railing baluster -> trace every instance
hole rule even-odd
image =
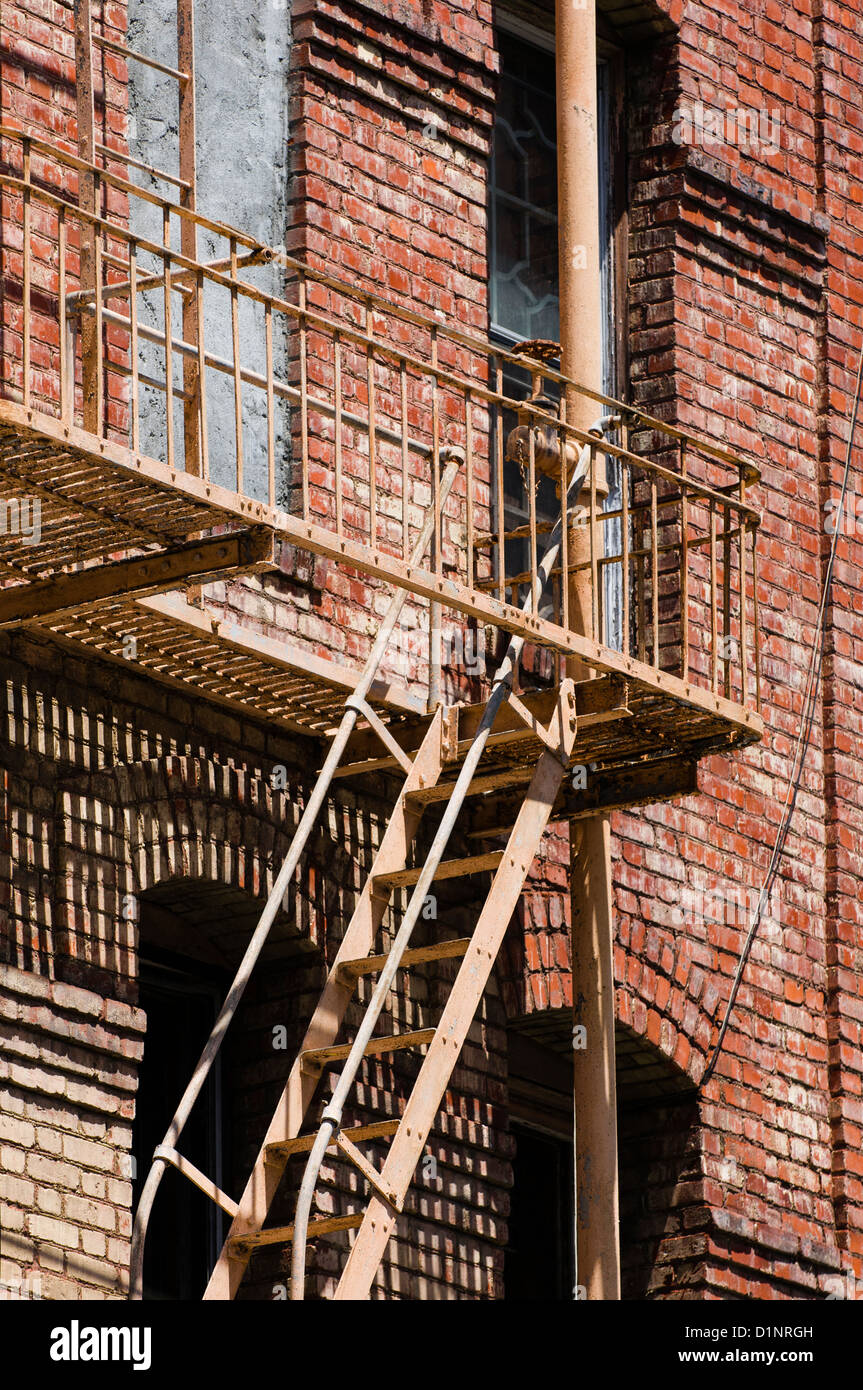
[[[197,379],[197,389],[199,408],[199,424],[200,474],[203,479],[210,480],[206,381],[205,309],[204,280],[203,272],[198,272],[195,289],[197,308],[195,319],[198,364]]]
[[[503,394],[503,376],[501,358],[495,357],[495,450],[496,494],[498,541],[498,594],[500,603],[506,601],[505,517],[503,411],[500,401]]]
[[[560,500],[561,540],[561,567],[560,600],[561,624],[567,633],[570,627],[569,604],[569,549],[568,484],[567,446],[568,438],[566,430],[562,428],[558,430],[559,454],[562,461],[561,469]],[[559,418],[563,426],[566,422],[566,400],[565,393],[561,393]]]
[[[72,389],[70,389],[70,334],[66,308],[67,292],[67,237],[66,208],[61,206],[58,212],[58,265],[59,351],[60,369],[59,380],[61,421],[67,426],[71,423],[72,411]]]
[[[465,496],[466,502],[467,549],[466,562],[467,569],[466,582],[472,588],[475,581],[475,530],[473,472],[473,399],[469,388],[465,394],[465,440],[466,462]]]
[[[310,513],[309,482],[309,440],[308,417],[308,338],[306,313],[307,307],[307,287],[305,274],[300,272],[298,281],[299,333],[300,401],[301,463],[302,514],[304,519],[308,520]]]
[[[652,624],[653,666],[658,670],[660,665],[659,636],[659,569],[658,536],[657,480],[655,474],[651,474],[650,524],[651,532],[652,600]]]
[[[130,388],[132,429],[131,433],[132,451],[137,455],[140,451],[139,357],[137,289],[137,243],[133,238],[129,243],[129,308],[130,330],[130,364],[131,384]]]
[[[432,327],[430,335],[431,339],[432,393],[432,456],[431,479],[434,513],[434,557],[435,571],[439,576],[442,572],[442,523],[439,481],[440,455],[440,416],[438,368],[438,337],[436,328]]]
[[[590,447],[590,556],[591,578],[591,637],[596,642],[600,640],[599,619],[598,519],[597,504],[596,473],[597,454],[595,447],[592,443]]]
[[[739,516],[738,535],[738,565],[740,600],[740,624],[741,646],[740,662],[741,684],[741,703],[745,708],[748,702],[748,630],[747,607],[747,563],[746,559],[747,539],[747,529],[742,511]],[[745,483],[741,477],[739,489],[739,500],[745,502]]]
[[[167,463],[169,468],[174,468],[174,408],[173,385],[172,306],[172,289],[170,241],[171,232],[170,223],[171,211],[170,204],[163,202],[163,279],[165,350],[166,440]]]
[[[93,249],[94,295],[94,355],[95,359],[93,416],[94,420],[94,432],[102,436],[106,434],[104,409],[104,342],[103,295],[104,273],[104,240],[101,228],[94,226]],[[102,201],[100,176],[96,173],[93,178],[95,205],[97,213],[101,210]]]
[[[760,634],[758,588],[757,544],[758,536],[757,526],[752,526],[752,563],[753,585],[753,632],[756,702],[756,710],[760,715],[762,708],[760,658]]]
[[[30,408],[31,396],[31,328],[32,292],[31,198],[31,148],[29,138],[23,137],[22,142],[24,183],[22,220],[23,278],[23,342],[22,365],[22,398],[25,409]]]
[[[621,507],[622,620],[621,644],[623,653],[628,656],[630,652],[630,613],[629,550],[629,466],[621,459],[620,464]]]
[[[339,332],[336,328],[333,333],[334,355],[334,404],[335,408],[334,427],[335,500],[336,534],[341,536],[343,531],[342,488],[342,391],[341,368],[341,340]]]
[[[634,527],[636,566],[636,643],[637,659],[643,662],[647,661],[647,600],[646,595],[647,573],[647,512],[650,503],[646,498],[646,474],[642,468],[640,481],[636,478],[634,496],[642,500],[634,502],[633,510],[635,518]]]
[[[266,375],[267,427],[268,493],[268,502],[271,507],[275,507],[275,425],[274,410],[272,304],[268,301],[265,305],[265,341]]]
[[[377,549],[377,488],[376,465],[376,423],[375,400],[374,360],[371,342],[374,327],[372,301],[366,300],[366,333],[369,341],[366,346],[368,414],[369,470],[370,543],[373,550]]]
[[[714,694],[718,694],[718,601],[716,541],[717,539],[716,514],[714,502],[710,498],[709,505],[710,548],[710,586],[711,620],[711,688]]]
[[[731,511],[727,506],[723,511],[723,640],[723,661],[724,665],[723,680],[723,689],[726,698],[730,699],[732,686],[731,633]]]
[[[434,572],[440,576],[443,569],[442,545],[443,535],[443,523],[440,490],[440,413],[438,367],[438,331],[434,326],[430,329],[432,380],[432,439],[431,480],[434,516]],[[436,709],[441,697],[441,640],[442,608],[439,603],[431,602],[429,606],[429,710]]]
[[[681,571],[680,580],[681,602],[681,634],[682,658],[681,667],[683,680],[687,680],[689,672],[689,613],[688,590],[689,551],[688,528],[689,523],[688,510],[687,462],[685,441],[680,441],[681,499]]]
[[[531,585],[530,590],[534,603],[534,613],[538,612],[538,603],[536,594],[538,561],[536,526],[536,481],[535,436],[534,430],[531,424],[529,431],[528,460],[528,504],[529,526],[529,567],[531,578]]]
[[[237,239],[231,238],[230,243],[231,310],[232,348],[236,454],[236,487],[239,494],[244,493],[244,469],[242,387],[240,359],[239,324],[239,304],[237,280]]]
[[[402,558],[407,562],[409,554],[409,461],[408,438],[408,393],[407,368],[405,360],[400,358],[400,415],[401,437],[402,495]]]

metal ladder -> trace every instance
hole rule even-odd
[[[505,850],[444,861],[444,850],[464,798],[484,791],[486,779],[475,777],[476,767],[502,699],[490,702],[455,783],[441,782],[442,712],[437,712],[415,757],[281,1097],[204,1298],[233,1298],[254,1250],[293,1241],[292,1299],[303,1298],[306,1238],[358,1226],[360,1230],[335,1298],[364,1298],[392,1230],[444,1092],[485,989],[507,927],[548,822],[573,745],[576,731],[574,685],[565,681],[548,728],[536,730],[545,744]],[[402,1119],[341,1130],[342,1113],[363,1057],[427,1046],[428,1050]],[[462,957],[462,964],[437,1027],[385,1036],[373,1033],[397,971],[438,959]],[[497,870],[472,936],[411,949],[409,942],[432,882],[491,870]],[[311,1201],[324,1153],[334,1144],[372,1186],[372,1197],[365,1214],[328,1217],[309,1223]],[[290,1156],[310,1150],[294,1223],[289,1227],[262,1228]],[[450,802],[422,869],[408,869],[405,864],[424,811],[438,796]],[[300,1128],[324,1067],[343,1058],[346,1062],[316,1135],[302,1135]],[[393,889],[413,885],[413,894],[389,952],[370,955]],[[360,977],[377,974],[377,984],[352,1045],[335,1041]],[[394,1135],[383,1171],[377,1172],[356,1143]],[[503,698],[508,686],[500,674],[496,688]]]
[[[494,679],[486,706],[455,781],[442,782],[442,710],[437,710],[418,751],[411,760],[382,725],[375,730],[406,774],[401,792],[262,1145],[206,1291],[205,1300],[231,1299],[237,1292],[252,1254],[262,1248],[292,1243],[291,1299],[304,1298],[307,1239],[347,1229],[360,1228],[334,1295],[338,1301],[366,1298],[398,1217],[449,1080],[486,987],[508,925],[549,820],[575,742],[577,722],[573,681],[563,680],[548,727],[539,726],[511,690],[525,639],[513,636]],[[499,711],[505,702],[530,728],[543,747],[504,850],[446,861],[444,853],[465,800],[505,783],[505,775],[478,777],[478,766]],[[342,1129],[342,1116],[364,1057],[428,1047],[401,1118]],[[436,1028],[377,1036],[374,1031],[399,969],[459,956],[462,962]],[[462,878],[492,869],[495,875],[471,937],[414,948],[409,944],[431,885],[438,879]],[[315,1188],[326,1152],[333,1147],[351,1162],[372,1190],[365,1211],[310,1220]],[[309,1153],[292,1225],[266,1228],[264,1224],[291,1155]],[[409,869],[406,862],[426,806],[443,799],[448,805],[421,869]],[[377,934],[394,888],[411,886],[413,892],[389,952],[373,955]],[[300,1132],[324,1067],[343,1059],[344,1066],[315,1134]],[[360,977],[376,974],[377,982],[353,1042],[340,1044],[336,1040]],[[560,522],[553,530],[525,609],[537,606],[557,561],[561,545]],[[382,1169],[377,1169],[357,1143],[393,1137]],[[591,462],[591,446],[584,447],[567,490],[576,496]]]

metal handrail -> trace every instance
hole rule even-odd
[[[574,381],[549,365],[460,329],[387,300],[373,292],[325,272],[315,270],[290,256],[280,248],[269,246],[228,224],[210,218],[152,192],[39,137],[6,125],[0,125],[0,137],[26,141],[79,171],[94,175],[132,197],[139,198],[159,208],[168,208],[181,219],[254,251],[267,253],[269,259],[310,282],[317,283],[425,330],[440,335],[481,355],[491,354],[517,368],[539,371],[546,378],[618,413],[622,412],[640,428],[658,431],[676,444],[681,444],[738,470],[738,474],[749,484],[757,482],[761,474],[754,463],[701,437],[648,414],[640,409]],[[145,247],[144,241],[116,223],[101,218],[107,228]],[[170,250],[171,262],[191,270],[206,269],[199,262],[188,261],[178,252]],[[146,248],[164,254],[166,247],[150,244]],[[83,216],[87,215],[77,205],[65,204]],[[239,281],[251,292],[255,289],[246,282]],[[349,329],[340,327],[340,332],[347,337]],[[285,309],[297,310],[297,306],[284,305]],[[365,342],[363,335],[357,335],[357,342]],[[382,349],[386,346],[376,341],[375,346]]]
[[[758,472],[738,458],[606,396],[622,425],[622,444],[593,437],[567,418],[571,384],[545,363],[532,360],[392,304],[286,258],[279,250],[233,236],[227,269],[224,259],[205,263],[174,249],[166,220],[161,243],[78,205],[33,180],[31,144],[49,145],[0,126],[22,142],[24,176],[0,174],[0,184],[20,197],[23,242],[23,401],[30,422],[52,413],[52,379],[32,372],[33,293],[45,294],[44,265],[51,276],[53,253],[33,252],[34,206],[55,210],[59,248],[58,301],[61,322],[81,316],[82,355],[91,387],[84,391],[84,430],[109,440],[108,392],[103,389],[105,375],[132,376],[130,402],[132,453],[139,453],[140,386],[174,392],[174,354],[185,359],[195,385],[183,396],[186,427],[179,461],[170,409],[165,411],[165,464],[200,476],[209,487],[206,380],[211,369],[234,379],[235,495],[243,503],[242,396],[244,386],[266,395],[268,501],[272,524],[281,525],[276,507],[275,399],[300,407],[290,424],[300,437],[296,456],[310,547],[325,550],[333,533],[338,540],[368,546],[385,579],[388,565],[407,560],[409,456],[421,457],[434,473],[439,444],[441,409],[466,448],[466,486],[457,517],[447,517],[447,540],[455,553],[455,577],[443,576],[443,545],[437,546],[435,586],[454,600],[453,607],[489,615],[483,591],[496,589],[495,601],[522,632],[540,622],[518,605],[539,553],[536,508],[532,506],[529,566],[507,573],[506,537],[500,516],[496,535],[479,537],[496,549],[496,579],[491,583],[484,553],[478,569],[476,530],[485,530],[488,501],[473,485],[474,477],[504,493],[501,447],[505,415],[516,413],[526,443],[528,495],[533,499],[542,463],[537,463],[537,439],[555,439],[559,464],[589,443],[597,455],[618,461],[625,489],[622,506],[610,514],[597,507],[599,496],[596,474],[590,491],[590,532],[607,540],[619,514],[624,546],[619,554],[592,541],[590,567],[597,572],[590,639],[594,649],[585,659],[602,671],[606,646],[598,578],[614,562],[623,572],[623,619],[630,597],[637,603],[639,655],[632,652],[626,620],[621,655],[626,670],[647,680],[677,681],[676,694],[688,699],[705,681],[698,660],[688,663],[689,605],[695,613],[704,601],[714,639],[721,611],[724,638],[731,638],[736,620],[742,637],[720,674],[715,639],[709,683],[718,698],[721,678],[730,704],[734,685],[740,688],[739,708],[749,709],[749,604],[757,612],[754,544],[748,543],[760,520],[745,488]],[[664,653],[671,650],[660,617],[660,559],[676,549],[679,553],[681,643],[673,662],[680,671],[663,670]],[[230,296],[234,351],[232,360],[209,351],[206,341],[205,284]],[[297,302],[266,291],[240,277],[240,262],[281,263],[303,277]],[[260,359],[266,349],[266,372],[239,361],[238,305],[246,299],[263,309],[254,344]],[[68,426],[76,421],[74,345],[59,333],[59,419]],[[343,444],[342,427],[368,438],[368,498],[350,495],[347,519],[342,482],[365,456],[355,443]],[[64,265],[70,224],[76,223],[94,267],[88,290]],[[317,443],[325,477],[310,504],[310,417],[325,416],[335,424]],[[273,371],[273,321],[277,313],[292,324],[290,360],[297,376]],[[533,397],[519,400],[505,392],[502,362],[535,370]],[[401,557],[387,548],[387,512],[378,506],[378,487],[397,499],[393,516],[402,523]],[[162,384],[138,365],[137,344],[146,341],[163,350],[165,362]],[[157,327],[139,313],[138,291],[162,288],[164,322]],[[542,623],[542,641],[553,648],[560,634],[570,637],[565,591],[559,597],[559,615]],[[376,330],[371,309],[417,324],[432,337]],[[172,293],[188,289],[196,308],[179,336],[172,327]],[[628,446],[633,429],[655,429],[664,436],[653,451],[661,460],[636,453]],[[560,418],[536,386],[537,378],[564,384]],[[349,298],[323,311],[308,291],[321,284]],[[376,444],[402,446],[401,481],[398,464],[384,457],[376,463]],[[629,544],[626,526],[642,516],[647,544]],[[707,600],[701,598],[702,575],[687,570],[701,554],[709,567]],[[153,194],[147,198],[167,214],[199,217]],[[734,482],[716,482],[716,459],[736,469]],[[649,509],[624,495],[634,482],[649,494]],[[129,331],[127,352],[102,331],[110,327]],[[680,542],[659,535],[660,525],[679,527]],[[642,637],[649,603],[651,661]],[[436,540],[441,541],[444,518],[436,498]],[[566,533],[567,490],[561,490],[562,525]],[[142,255],[159,267],[156,274],[138,265]],[[132,196],[138,187],[111,176]],[[469,345],[472,361],[451,345]],[[362,392],[341,387],[365,379]],[[253,245],[248,255],[237,256],[238,244]],[[202,219],[225,236],[232,230]],[[358,311],[366,305],[365,332]]]

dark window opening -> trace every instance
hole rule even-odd
[[[206,967],[182,958],[154,952],[158,959],[141,960],[139,1004],[147,1018],[144,1053],[140,1069],[133,1137],[134,1176],[133,1201],[135,1210],[156,1146],[161,1143],[181,1096],[191,1076],[227,990],[227,983]],[[151,1216],[145,1248],[144,1298],[158,1300],[200,1300],[224,1239],[225,1217],[213,1203],[171,1166],[164,1174]],[[227,1165],[220,1063],[218,1057],[176,1148],[222,1188]]]
[[[573,1148],[571,1142],[521,1123],[512,1123],[511,1130],[517,1148],[513,1162],[514,1182],[510,1197],[509,1238],[505,1253],[504,1282],[506,1300],[572,1300],[574,1279],[573,1172]]]

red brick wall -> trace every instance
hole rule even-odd
[[[859,41],[850,37],[851,14],[836,8],[816,22],[789,6],[718,6],[690,5],[678,40],[627,55],[629,388],[633,402],[690,428],[711,434],[759,463],[763,479],[754,496],[764,515],[758,545],[766,735],[762,745],[736,757],[708,759],[699,772],[700,795],[680,805],[613,816],[619,1020],[697,1084],[713,1044],[784,804],[828,545],[824,508],[841,481],[860,335],[859,150]],[[837,1269],[860,1268],[860,845],[858,728],[859,539],[855,513],[840,546],[825,647],[824,684],[793,829],[774,898],[779,925],[766,920],[755,943],[722,1057],[700,1100],[697,1175],[701,1213],[679,1219],[690,1200],[683,1182],[652,1198],[653,1220],[624,1219],[625,1265],[654,1272],[628,1285],[656,1296],[699,1290],[698,1296],[806,1297],[834,1286]],[[526,940],[513,932],[508,960],[512,1006],[528,1011],[571,997],[565,968],[566,924],[539,883],[525,902]],[[749,150],[732,141],[686,148],[674,142],[674,114],[696,103],[778,113],[778,150]],[[622,1202],[656,1169],[637,1127],[645,1125],[661,1150],[661,1126],[623,1112],[621,1126]],[[706,915],[694,895],[712,895]]]
[[[861,56],[857,17],[851,6],[800,7],[744,0],[732,13],[719,1],[689,5],[678,37],[627,54],[629,391],[634,402],[749,453],[762,467],[759,601],[763,622],[765,740],[761,746],[702,767],[699,795],[678,806],[613,818],[618,1018],[644,1046],[697,1086],[717,1030],[746,930],[736,903],[761,885],[784,799],[827,550],[825,510],[840,481],[862,323],[860,250]],[[861,909],[859,775],[859,533],[842,536],[827,631],[823,694],[778,894],[779,926],[765,925],[753,950],[722,1059],[700,1098],[682,1151],[662,1151],[663,1113],[631,1112],[622,1117],[622,1182],[628,1287],[633,1296],[808,1297],[824,1291],[833,1271],[860,1268],[863,1246],[861,1050]],[[332,3],[294,5],[291,127],[294,161],[288,248],[327,268],[480,330],[486,328],[485,185],[495,63],[490,5]],[[501,999],[493,991],[457,1074],[441,1147],[446,1184],[429,1194],[417,1180],[415,1219],[379,1287],[419,1297],[433,1278],[436,1295],[487,1296],[498,1292],[508,1179],[503,1028],[507,1019],[569,1003],[566,838],[549,837],[501,966]],[[24,119],[71,128],[70,72],[32,52],[42,19],[29,17],[27,33],[5,28],[4,102]],[[328,568],[297,631],[318,648],[362,656],[373,592]],[[728,139],[710,147],[674,143],[674,111],[696,102],[778,112],[779,149],[753,152]],[[19,942],[33,971],[48,927],[21,901]],[[397,1071],[367,1079],[369,1107],[384,1113],[406,1078]],[[28,873],[43,901],[39,800],[34,798]],[[726,893],[723,919],[715,921],[691,898],[700,891]],[[490,1143],[499,1168],[484,1176],[473,1148]],[[324,1246],[315,1272],[321,1289],[332,1276],[332,1255]],[[427,998],[405,1002],[410,1019],[424,1016]],[[346,1191],[347,1175],[334,1164],[331,1192]],[[465,1162],[470,1166],[469,1196],[456,1201]],[[648,1212],[627,1205],[647,1185]],[[47,48],[70,53],[68,31]],[[855,466],[851,492],[863,491]]]

